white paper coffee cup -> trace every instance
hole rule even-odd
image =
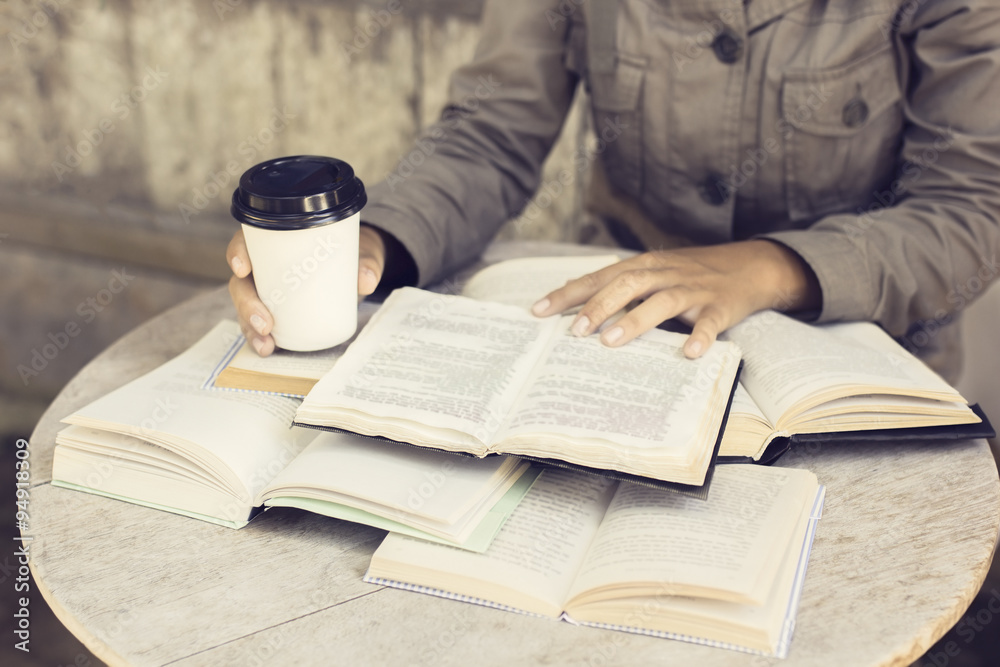
[[[273,336],[277,347],[297,351],[310,351],[328,348],[348,340],[357,329],[359,218],[361,209],[367,201],[364,186],[347,163],[333,158],[314,156],[295,156],[263,162],[244,173],[233,196],[232,214],[242,225],[258,294],[274,318]]]

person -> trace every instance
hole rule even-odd
[[[584,303],[572,327],[578,335],[592,334],[618,309],[638,299],[642,303],[600,334],[605,345],[617,346],[677,315],[693,326],[683,351],[691,358],[701,355],[720,333],[760,309],[775,308],[814,322],[866,320],[880,324],[951,380],[959,368],[958,315],[995,275],[1000,211],[1000,7],[992,2],[904,0],[874,3],[846,0],[758,0],[724,4],[646,0],[488,0],[483,7],[482,36],[473,61],[453,74],[449,105],[416,144],[424,158],[418,167],[398,170],[372,189],[363,218],[358,294],[402,284],[427,284],[446,276],[478,254],[502,223],[520,212],[540,183],[542,163],[560,130],[579,84],[587,88],[599,151],[595,157],[613,190],[636,205],[647,221],[622,232],[646,240],[646,252],[574,281],[546,296],[532,310],[541,317]],[[229,286],[242,324],[261,355],[270,354],[272,319],[253,289],[251,268],[240,233],[226,252],[234,273]],[[658,248],[650,230],[688,237],[694,246]]]

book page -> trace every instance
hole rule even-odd
[[[136,436],[182,455],[226,480],[240,500],[249,502],[266,483],[296,456],[316,434],[312,431],[291,426],[291,420],[299,403],[297,399],[263,394],[241,393],[203,388],[203,384],[239,332],[237,322],[223,321],[192,347],[171,361],[97,400],[66,418],[63,422]]]
[[[969,408],[967,404],[891,395],[864,395],[829,401],[800,413],[789,425],[796,434],[807,433],[820,433],[843,430],[855,431],[894,428],[914,428],[922,426],[980,423],[980,419]]]
[[[688,595],[761,605],[769,592],[804,505],[813,501],[818,482],[810,471],[747,465],[718,466],[707,501],[624,483],[619,488],[573,586],[568,612],[573,605],[631,595]]]
[[[608,438],[628,447],[662,452],[672,447],[685,448],[702,424],[705,410],[713,403],[723,375],[729,378],[724,390],[727,401],[739,361],[739,350],[731,342],[714,345],[700,358],[693,361],[684,357],[682,348],[687,336],[655,329],[619,348],[604,347],[597,335],[579,339],[568,332],[572,316],[562,319],[561,327],[532,377],[504,434],[505,438],[533,433],[558,431],[568,436]]]
[[[571,622],[676,639],[693,640],[731,649],[762,651],[783,659],[787,654],[812,545],[825,496],[823,486],[815,487],[811,502],[803,503],[799,519],[786,548],[775,547],[770,557],[780,562],[778,573],[763,605],[753,605],[715,599],[669,594],[670,586],[660,587],[652,583],[637,595],[623,596],[615,595],[614,599],[585,605],[572,605],[572,612],[563,617]]]
[[[768,423],[766,417],[747,391],[741,381],[737,386],[733,396],[732,404],[730,410],[730,419],[736,415],[741,415],[750,420],[757,421],[766,424]]]
[[[431,531],[458,535],[465,526],[452,530],[464,517],[482,508],[487,499],[497,500],[528,467],[527,463],[507,457],[476,458],[429,449],[384,442],[345,433],[322,433],[263,490],[261,500],[280,495],[307,497],[345,504],[404,523],[419,525]]]
[[[417,444],[442,445],[440,433],[430,433],[423,439],[413,428],[422,426],[467,434],[463,443],[489,443],[527,377],[551,330],[558,324],[557,318],[539,319],[515,307],[407,288],[396,290],[336,366],[308,395],[296,418],[300,423],[340,426],[366,434],[385,435]],[[342,418],[345,413],[353,417],[348,422]]]
[[[277,349],[268,357],[260,357],[251,347],[244,337],[240,336],[243,342],[238,351],[226,365],[225,369],[234,369],[270,375],[318,380],[330,370],[357,335],[339,345],[323,350],[308,352],[302,352]],[[359,304],[358,321],[358,332],[360,332],[380,305],[364,301]]]
[[[116,464],[132,464],[137,467],[147,466],[157,474],[172,475],[209,486],[220,486],[225,481],[217,477],[210,470],[199,467],[191,460],[174,452],[131,435],[71,425],[58,432],[56,439],[58,445],[64,445],[61,450],[72,449],[74,456],[92,455],[95,461]]]
[[[236,500],[242,492],[208,470],[197,466],[190,459],[131,435],[71,425],[57,433],[52,475],[53,485],[80,490],[181,514],[235,528],[245,525],[254,508],[251,502]]]
[[[882,354],[893,366],[901,369],[907,377],[920,387],[930,392],[938,392],[947,396],[952,396],[964,403],[958,392],[939,375],[889,336],[884,330],[873,324],[865,322],[845,322],[824,325],[825,330],[847,341],[852,341]]]
[[[594,272],[621,260],[614,254],[593,256],[526,257],[508,260],[486,267],[472,276],[462,291],[463,295],[471,298],[498,302],[516,306],[528,310],[537,301],[549,293],[565,285],[567,281]]]
[[[373,557],[368,575],[437,589],[460,595],[480,598],[526,611],[557,617],[577,569],[602,519],[616,484],[604,477],[551,468],[545,470],[511,516],[486,552],[477,554],[392,534],[388,535]]]
[[[956,392],[932,377],[929,383],[926,368],[872,323],[855,323],[846,326],[851,335],[841,335],[844,325],[809,325],[773,311],[764,311],[751,316],[722,335],[724,339],[735,341],[744,350],[744,370],[740,380],[771,423],[781,428],[783,418],[791,418],[793,412],[810,407],[820,402],[853,394],[904,393],[936,393],[946,400],[960,400]],[[887,339],[892,346],[861,343],[861,337],[870,340]],[[859,336],[859,330],[868,330]]]
[[[719,456],[741,456],[754,457],[758,455],[763,444],[774,430],[773,426],[747,392],[741,380],[734,393],[730,412],[724,431]]]

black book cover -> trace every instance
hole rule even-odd
[[[895,441],[952,441],[996,437],[995,431],[985,414],[978,404],[971,404],[970,409],[982,419],[981,423],[907,428],[897,428],[836,432],[799,434],[788,437],[775,438],[767,447],[759,460],[755,461],[752,457],[728,456],[718,456],[718,463],[755,463],[769,466],[797,444],[819,443],[830,444],[854,442],[869,442],[873,443]]]

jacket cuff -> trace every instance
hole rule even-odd
[[[867,320],[872,318],[875,300],[872,290],[872,284],[863,250],[847,235],[838,231],[815,230],[789,230],[763,234],[758,237],[780,243],[798,254],[813,270],[818,280],[822,296],[822,307],[816,322]]]
[[[409,255],[416,270],[416,286],[425,286],[437,272],[440,264],[440,251],[427,241],[432,238],[427,230],[420,230],[420,221],[414,218],[414,213],[399,210],[382,201],[383,197],[384,183],[380,183],[369,189],[369,203],[361,212],[361,223],[371,226],[394,237]]]

